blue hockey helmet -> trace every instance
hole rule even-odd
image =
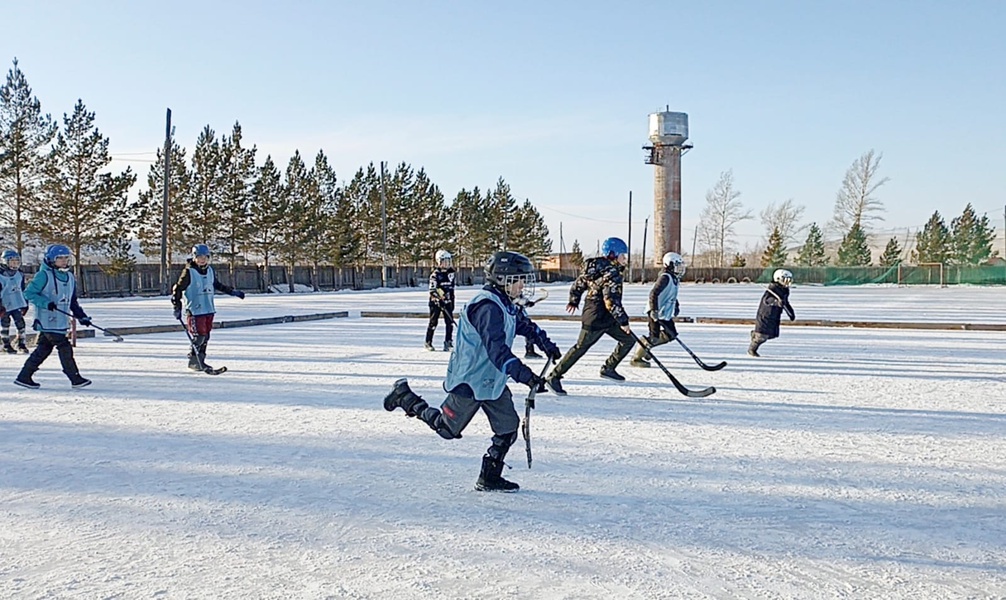
[[[610,237],[605,240],[601,246],[602,254],[610,258],[616,258],[621,255],[628,254],[628,248],[625,242],[621,239],[617,237]]]
[[[70,258],[73,254],[66,245],[60,244],[51,244],[46,247],[44,257],[44,263],[48,266],[55,269],[58,268],[55,264],[56,259],[62,257]],[[65,270],[69,267],[69,261],[66,267],[62,268]]]
[[[14,249],[7,249],[3,251],[2,257],[3,263],[9,266],[9,262],[12,260],[20,260],[21,258],[19,253]]]
[[[212,253],[208,245],[204,244],[195,244],[192,249],[192,257],[195,258],[199,256],[203,256],[210,257]]]

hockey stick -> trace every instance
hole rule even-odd
[[[178,321],[183,325],[183,330],[189,340],[191,348],[201,371],[210,375],[218,375],[226,371],[228,367],[221,367],[213,369],[206,367],[196,345],[193,337],[189,332],[188,327],[181,317],[178,317]]]
[[[688,397],[697,398],[707,397],[717,390],[713,387],[693,390],[686,387],[659,361],[653,353],[651,347],[641,339],[633,332],[629,334],[646,350],[648,355],[658,366],[670,380],[676,389],[682,394]]]
[[[525,417],[521,427],[523,436],[525,441],[528,468],[531,469],[532,460],[532,456],[530,430],[530,419],[531,411],[535,406],[535,397],[538,389],[537,385],[530,390],[528,395],[525,400]],[[543,378],[553,359],[548,358],[538,378]]]
[[[549,293],[548,289],[541,289],[542,295],[538,297],[533,300],[527,301],[522,304],[522,307],[526,309],[531,308],[541,302],[545,300],[549,297]]]
[[[103,328],[93,324],[93,322],[89,325],[93,328],[103,332],[110,336],[113,336],[113,342],[122,342],[123,340],[122,336],[112,331]],[[76,318],[73,314],[62,310],[56,307],[55,311],[71,317]]]
[[[679,344],[691,357],[699,367],[707,371],[717,371],[727,366],[727,361],[722,361],[713,365],[709,365],[705,363],[684,344],[685,343],[678,337],[674,338]]]

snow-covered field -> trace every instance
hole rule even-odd
[[[731,365],[715,374],[702,371],[675,345],[660,347],[657,355],[688,386],[716,385],[718,393],[702,401],[681,397],[658,370],[620,369],[629,379],[621,385],[596,377],[613,341],[601,341],[563,380],[570,396],[540,395],[532,420],[535,463],[527,470],[522,439],[513,447],[507,477],[522,484],[519,494],[480,493],[471,490],[491,432],[478,415],[461,440],[443,441],[423,423],[383,411],[381,400],[396,377],[407,376],[416,391],[438,404],[448,356],[421,350],[425,322],[417,319],[352,318],[215,331],[207,362],[231,369],[217,378],[185,371],[186,340],[181,333],[80,340],[77,359],[93,387],[71,391],[54,355],[37,375],[41,391],[0,385],[0,598],[1006,598],[1006,332],[791,328],[762,348],[763,359],[746,357],[747,326],[682,324],[682,338],[706,361],[727,360]],[[801,319],[1006,323],[1002,288],[797,287],[791,299]],[[377,291],[217,298],[220,320],[343,310],[425,311],[423,290]],[[752,317],[763,287],[695,285],[682,288],[683,316]],[[170,304],[162,299],[82,301],[98,325],[109,327],[172,323]],[[579,333],[576,322],[541,322],[564,351]],[[558,284],[532,314],[561,314],[567,286]],[[627,286],[626,305],[640,315],[649,286]],[[12,381],[25,356],[0,355],[4,378]],[[510,384],[521,412],[526,388]]]

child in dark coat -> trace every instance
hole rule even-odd
[[[751,342],[747,353],[754,357],[759,357],[757,350],[764,343],[779,336],[781,315],[784,310],[791,321],[795,320],[795,313],[789,302],[790,286],[794,277],[789,270],[777,269],[773,275],[773,281],[769,285],[762,298],[757,312],[755,329],[751,333]]]

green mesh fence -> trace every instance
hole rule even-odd
[[[909,265],[901,265],[889,267],[784,267],[792,272],[796,283],[830,285],[893,284],[904,285],[954,285],[961,284],[984,285],[1006,285],[1006,266]],[[765,268],[758,278],[757,283],[769,283],[776,268]]]

